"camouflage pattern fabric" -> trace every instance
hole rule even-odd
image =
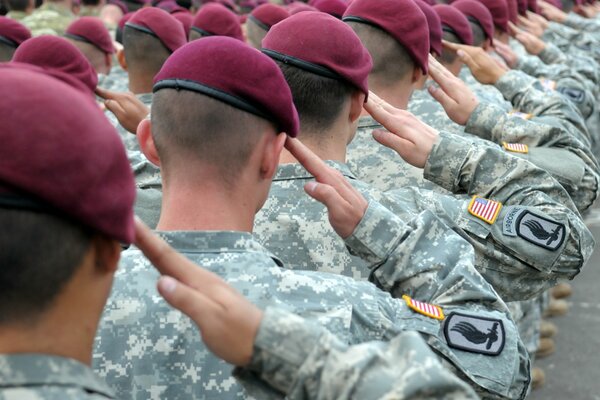
[[[75,15],[67,8],[61,5],[46,2],[30,15],[23,19],[21,22],[30,29],[32,36],[37,36],[45,34],[56,35],[63,35],[66,29],[75,18]]]
[[[22,11],[21,11],[12,10],[7,13],[6,17],[19,21],[21,21],[29,15]]]
[[[113,65],[110,74],[106,76],[101,83],[97,85],[108,90],[119,92],[125,92],[129,90],[129,86],[128,75],[126,71],[122,69],[122,68],[116,60],[117,59],[113,59]]]
[[[441,251],[430,253],[429,265],[422,264],[423,283],[435,279],[437,287],[427,284],[420,286],[418,277],[407,276],[398,268],[398,287],[405,278],[411,280],[412,293],[418,300],[422,286],[429,292],[433,303],[441,307],[447,315],[454,311],[502,321],[505,331],[505,347],[497,356],[482,355],[449,347],[443,333],[444,322],[410,310],[405,301],[393,298],[370,283],[330,274],[286,269],[281,261],[258,244],[249,233],[237,232],[166,232],[160,233],[169,244],[196,263],[219,275],[259,307],[276,306],[323,325],[343,343],[350,345],[373,341],[388,341],[405,331],[418,331],[448,368],[472,385],[477,392],[488,398],[524,398],[529,382],[529,360],[505,305],[472,266],[473,256],[471,247],[429,212],[424,212],[421,224],[432,232],[446,232],[439,240],[445,247],[455,249],[451,255]],[[232,368],[210,354],[203,345],[193,323],[162,301],[154,288],[158,274],[138,250],[129,250],[123,254],[122,263],[98,333],[94,357],[95,368],[122,397],[130,396],[135,399],[167,398],[171,399],[238,398],[283,398],[283,394],[259,384],[241,386],[231,375]],[[345,243],[358,254],[381,263],[404,256],[396,250],[406,230],[406,224],[375,202],[370,202],[366,216]],[[272,352],[270,357],[285,358],[286,353]],[[292,382],[294,377],[284,377]]]
[[[162,186],[160,169],[149,161],[141,151],[127,151],[128,158],[133,170],[136,183],[136,200],[134,208],[136,214],[147,225],[152,228],[156,227],[159,220],[162,201]]]
[[[12,355],[0,355],[0,400],[87,400],[115,399],[113,392],[89,367],[77,361],[61,357],[39,354],[16,354]]]

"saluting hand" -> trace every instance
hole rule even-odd
[[[481,83],[486,84],[495,84],[507,71],[486,52],[482,48],[448,42],[444,40],[442,40],[443,46],[456,52],[459,58],[465,63],[472,73],[475,78]]]
[[[538,1],[538,7],[540,8],[540,12],[549,20],[561,23],[567,18],[567,14],[553,5],[544,1]]]
[[[494,48],[496,52],[505,62],[510,68],[515,68],[519,60],[519,56],[513,51],[511,47],[499,41],[494,41]]]
[[[140,220],[136,218],[136,245],[163,276],[158,281],[158,291],[170,305],[187,315],[195,322],[208,349],[218,357],[234,365],[245,366],[250,362],[253,352],[253,346],[262,318],[262,311],[251,303],[219,277],[197,265],[176,251],[154,233]]]
[[[97,86],[96,93],[101,98],[105,99],[104,103],[107,109],[111,111],[117,118],[120,124],[129,132],[135,134],[139,123],[149,114],[150,110],[133,94],[129,92],[122,93],[110,91]]]
[[[538,38],[542,36],[545,30],[545,28],[539,23],[519,15],[518,18],[520,24],[523,28],[524,29],[532,34]]]
[[[509,27],[514,38],[520,42],[525,48],[528,53],[534,55],[538,55],[545,49],[546,45],[544,41],[527,31],[525,31],[519,28],[511,22],[509,22]]]
[[[368,206],[368,202],[359,191],[354,188],[340,172],[330,167],[309,149],[297,139],[287,137],[285,147],[314,177],[316,182],[308,182],[304,188],[308,195],[325,205],[328,211],[329,222],[338,235],[344,239],[350,236],[364,216]]]
[[[437,88],[430,86],[428,89],[429,93],[441,104],[449,117],[455,122],[464,126],[479,103],[479,101],[476,96],[461,79],[455,76],[449,71],[432,56],[430,54],[429,59],[429,76],[441,87]]]
[[[368,101],[364,106],[374,119],[383,125],[387,130],[377,130],[373,132],[373,137],[381,144],[395,151],[407,162],[415,167],[424,168],[426,162],[432,149],[433,145],[438,139],[438,132],[434,129],[421,121],[411,113],[405,110],[398,109],[392,106],[370,91]]]

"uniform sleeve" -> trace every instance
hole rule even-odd
[[[237,375],[245,384],[244,375],[257,375],[265,382],[286,395],[290,399],[358,399],[363,400],[387,398],[432,399],[477,399],[472,389],[441,365],[438,359],[418,333],[405,331],[388,342],[370,342],[352,346],[345,345],[325,329],[292,314],[273,308],[267,308],[255,342],[253,358],[248,368],[235,370]]]
[[[577,275],[591,254],[594,244],[593,237],[580,218],[572,201],[563,187],[546,172],[530,163],[494,148],[477,145],[465,139],[448,134],[442,134],[432,150],[424,171],[425,178],[453,192],[467,194],[462,201],[455,197],[441,201],[440,211],[455,221],[466,234],[466,238],[479,250],[475,253],[484,258],[477,261],[477,268],[505,300],[527,299],[561,279],[571,279]],[[470,212],[474,194],[501,203],[494,221],[488,222]]]

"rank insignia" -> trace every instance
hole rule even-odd
[[[474,195],[468,207],[468,212],[472,215],[488,223],[489,224],[493,224],[498,216],[500,211],[502,207],[501,203],[496,201],[485,199]]]
[[[438,320],[443,320],[444,318],[443,310],[438,306],[423,302],[418,301],[413,299],[407,295],[403,295],[402,297],[405,301],[408,307],[415,311],[419,313]]]
[[[509,116],[526,120],[532,119],[533,115],[528,113],[523,113],[516,110],[512,110],[514,111],[509,112]]]
[[[503,148],[508,151],[511,152],[520,153],[524,153],[524,154],[528,153],[528,145],[524,144],[516,143],[512,143],[502,142]]]
[[[556,82],[552,80],[543,78],[540,78],[539,80],[541,85],[545,91],[551,92],[555,90],[556,88]]]
[[[502,351],[505,344],[505,332],[502,320],[489,318],[453,312],[447,317],[444,328],[444,335],[449,346],[458,349],[470,352],[493,356],[499,355]]]
[[[566,235],[566,229],[565,225],[540,216],[528,211],[519,215],[516,225],[516,232],[518,236],[536,245],[547,249],[553,251],[557,250],[562,244]]]

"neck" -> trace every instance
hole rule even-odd
[[[196,179],[196,183],[186,182],[179,176],[171,181],[163,174],[163,194],[161,214],[157,230],[170,231],[180,230],[193,231],[212,231],[223,230],[252,232],[256,212],[257,208],[249,194],[253,191],[245,191],[240,185],[230,190],[224,190],[221,184],[210,181],[210,172],[203,175],[206,179]]]
[[[348,142],[347,135],[341,134],[339,130],[333,130],[333,129],[326,132],[322,132],[315,134],[309,132],[301,131],[299,134],[303,144],[305,145],[322,160],[328,160],[337,161],[342,163],[346,163],[346,154]],[[294,156],[285,149],[281,153],[279,161],[279,164],[297,163],[298,162]]]
[[[370,90],[394,107],[405,110],[407,109],[409,100],[412,94],[412,85],[401,83],[391,86],[381,85],[376,83],[372,84],[369,81]],[[366,116],[369,115],[364,109],[360,116]]]
[[[147,93],[151,93],[153,88],[152,81],[152,77],[148,78],[142,74],[137,74],[130,71],[128,72],[129,84],[129,90],[135,95]]]

